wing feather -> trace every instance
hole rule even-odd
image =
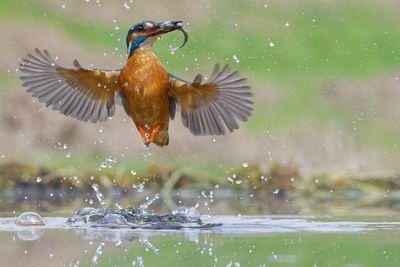
[[[245,121],[250,117],[252,110],[252,94],[245,78],[240,78],[239,71],[231,72],[230,66],[226,65],[221,69],[219,65],[215,65],[211,75],[207,83],[202,83],[202,75],[197,75],[192,83],[190,83],[171,74],[170,77],[170,85],[169,94],[174,106],[170,110],[170,115],[172,119],[175,115],[176,104],[181,107],[181,116],[183,125],[189,129],[194,135],[220,135],[225,134],[227,130],[231,132],[239,127],[239,121]]]
[[[72,69],[65,68],[58,66],[46,49],[43,51],[36,49],[34,54],[29,54],[21,60],[20,69],[22,73],[21,78],[23,86],[27,88],[26,91],[49,107],[67,116],[73,117],[79,120],[92,122],[103,121],[114,114],[115,110],[114,95],[121,89],[118,81],[119,71],[91,70],[82,68],[78,61],[74,60],[73,64],[76,68]]]

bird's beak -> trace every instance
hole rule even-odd
[[[154,27],[148,31],[146,35],[150,37],[160,35],[171,32],[177,30],[182,30],[183,28],[183,26],[182,21],[165,21],[167,22],[162,22],[154,24]]]
[[[180,48],[182,48],[187,43],[188,39],[188,34],[184,28],[183,27],[182,21],[169,21],[165,22],[162,22],[154,24],[154,27],[146,32],[145,34],[149,37],[154,37],[171,32],[177,30],[181,31],[184,35],[184,42],[178,47],[172,49],[173,52]]]

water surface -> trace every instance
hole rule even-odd
[[[155,230],[103,227],[95,227],[87,225],[71,226],[65,217],[45,217],[45,226],[17,226],[13,217],[0,219],[0,257],[11,266],[400,266],[400,223],[394,218],[370,217],[348,218],[350,217],[311,216],[202,216],[203,223],[222,223],[222,225],[207,229]]]

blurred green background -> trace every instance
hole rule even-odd
[[[151,164],[164,164],[170,166],[188,166],[204,170],[214,170],[213,176],[247,162],[266,166],[272,163],[294,164],[304,173],[378,173],[395,172],[399,169],[400,99],[399,71],[400,67],[400,19],[397,13],[400,3],[396,1],[345,1],[340,0],[318,1],[264,1],[260,0],[180,1],[112,1],[68,1],[32,0],[22,1],[2,0],[0,7],[1,56],[0,65],[0,163],[15,160],[29,162],[34,165],[48,165],[69,170],[94,169],[108,156],[116,157],[119,163],[140,170]],[[171,145],[163,150],[155,147],[145,150],[131,121],[120,109],[111,121],[95,125],[85,124],[46,109],[25,93],[18,79],[18,59],[36,47],[48,49],[62,66],[71,66],[75,57],[84,66],[111,69],[120,68],[126,60],[125,34],[130,26],[144,19],[165,20],[183,19],[190,36],[188,44],[172,55],[170,48],[179,45],[183,38],[178,32],[165,36],[154,46],[154,51],[172,73],[191,80],[197,72],[208,74],[215,63],[228,63],[248,78],[254,93],[254,115],[235,133],[221,137],[194,137],[181,125],[179,116],[171,125]]]
[[[399,190],[400,186],[400,79],[400,2],[395,0],[213,0],[195,1],[173,0],[19,0],[1,0],[0,5],[0,166],[0,189],[18,188],[10,194],[1,189],[0,210],[8,216],[14,216],[20,211],[34,210],[46,215],[69,216],[72,210],[88,205],[98,207],[90,185],[96,181],[107,198],[109,208],[115,204],[139,206],[145,197],[154,195],[150,190],[161,192],[162,200],[151,207],[159,211],[170,211],[181,205],[197,206],[201,214],[280,214],[381,215],[383,219],[397,221],[400,208]],[[183,20],[189,33],[189,43],[174,54],[169,50],[182,42],[182,35],[176,32],[162,37],[153,48],[169,71],[183,78],[190,79],[197,73],[208,75],[215,63],[229,64],[247,78],[254,94],[254,112],[250,120],[234,133],[218,137],[194,137],[181,124],[179,116],[170,125],[170,145],[163,149],[152,146],[146,150],[131,120],[120,107],[113,118],[104,123],[94,124],[79,122],[46,108],[26,93],[19,80],[18,61],[36,48],[48,49],[60,65],[69,67],[76,58],[84,67],[120,69],[126,61],[125,35],[130,26],[145,19],[164,20]],[[149,253],[138,236],[124,242],[126,250],[109,242],[98,266],[114,264],[127,265],[142,258],[147,265],[182,265],[199,264],[224,266],[253,265],[284,266],[296,262],[297,266],[315,266],[327,263],[338,266],[397,266],[398,231],[387,231],[383,228],[377,232],[365,230],[355,233],[293,233],[240,236],[204,233],[198,237],[195,232],[183,232],[179,235],[149,237],[161,251],[160,257]],[[55,232],[49,231],[35,241],[11,232],[2,234],[3,258],[14,265],[38,263],[45,266],[63,263],[89,265],[101,238],[81,239],[85,233]],[[27,229],[28,238],[35,234]]]

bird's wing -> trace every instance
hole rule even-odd
[[[120,88],[118,80],[119,71],[91,70],[82,68],[76,59],[74,62],[75,69],[68,69],[58,66],[46,50],[42,51],[36,49],[33,55],[29,54],[20,62],[20,69],[22,73],[21,79],[28,92],[42,102],[63,114],[86,122],[90,121],[94,123],[98,121],[104,121],[115,113],[115,105],[114,98],[115,94]]]
[[[221,135],[226,133],[226,129],[232,131],[239,128],[238,121],[246,121],[251,114],[252,108],[251,93],[250,88],[247,84],[246,79],[241,78],[238,72],[231,73],[230,68],[227,64],[222,69],[216,64],[211,76],[206,83],[201,82],[203,79],[201,75],[197,75],[191,83],[170,74],[169,83],[170,107],[172,102],[172,109],[170,108],[170,116],[174,116],[176,104],[180,106],[183,125],[189,129],[195,135]]]

